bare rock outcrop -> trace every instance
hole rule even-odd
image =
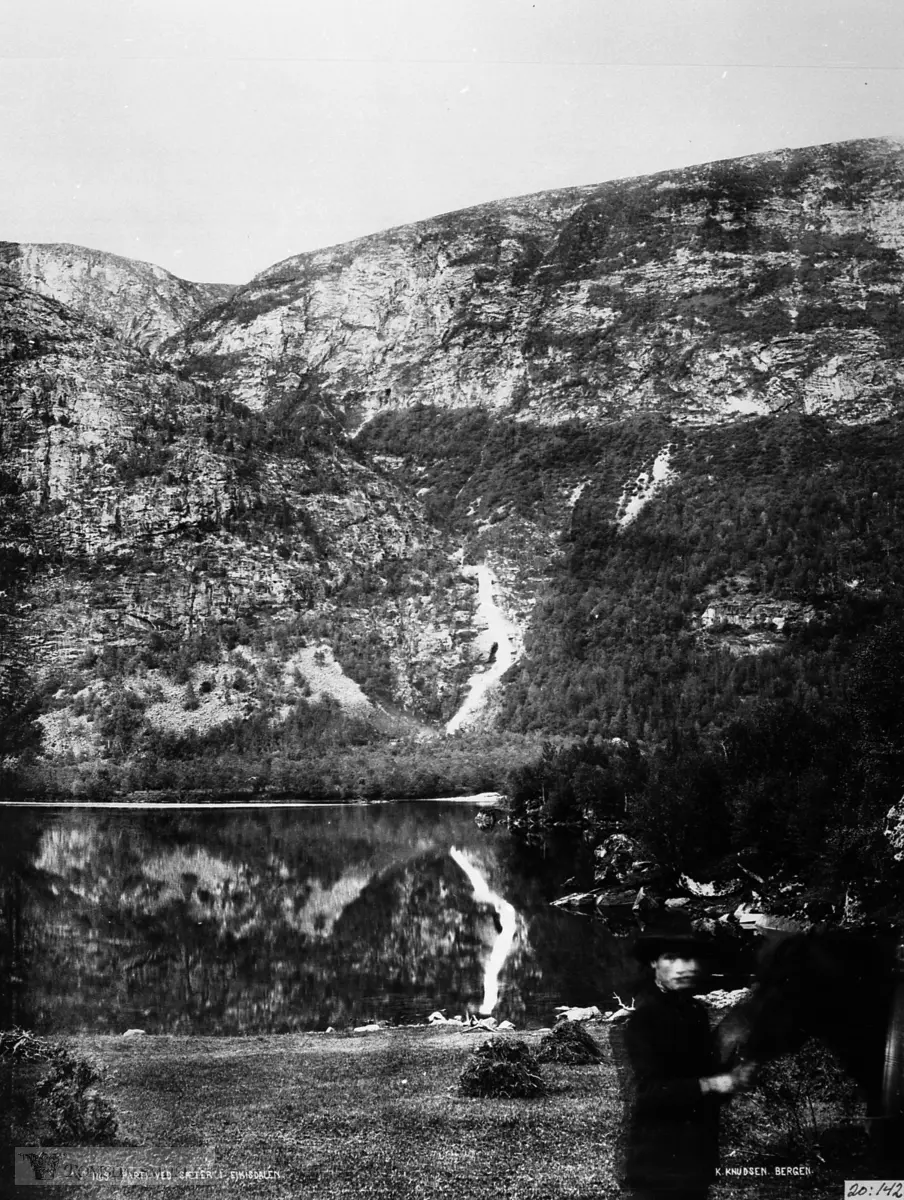
[[[0,277],[59,302],[82,317],[110,330],[129,343],[150,351],[175,334],[210,305],[225,300],[233,290],[232,285],[200,284],[186,281],[155,265],[71,244],[40,244],[0,242]]]
[[[592,187],[545,193],[481,206],[286,260],[268,269],[199,319],[167,348],[183,360],[225,375],[244,402],[259,409],[287,391],[306,373],[315,372],[358,422],[383,409],[423,403],[459,408],[477,404],[547,422],[573,417],[597,421],[648,411],[691,426],[790,411],[825,414],[847,422],[871,421],[894,410],[902,375],[898,309],[904,222],[904,153],[897,142],[877,140],[760,155]]]

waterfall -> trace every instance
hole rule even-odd
[[[446,724],[446,732],[451,734],[473,723],[485,708],[488,694],[518,657],[520,632],[504,613],[496,602],[494,593],[498,586],[498,581],[485,563],[472,568],[466,568],[467,572],[476,575],[478,582],[477,622],[485,627],[478,641],[489,660],[486,667],[482,666],[472,674],[467,695],[462,705]]]

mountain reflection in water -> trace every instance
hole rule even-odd
[[[419,1021],[438,1008],[450,1014],[492,1012],[521,1026],[550,1023],[556,1004],[604,1003],[617,981],[621,947],[596,923],[548,907],[569,880],[590,870],[585,850],[572,844],[523,847],[501,829],[482,831],[474,824],[475,806],[452,802],[399,802],[383,805],[233,810],[5,810],[8,839],[0,860],[0,892],[5,918],[0,936],[3,975],[12,982],[4,994],[2,1020],[42,1031],[120,1032],[134,1026],[153,1032],[238,1033],[340,1027],[372,1020]]]

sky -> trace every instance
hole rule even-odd
[[[72,242],[155,263],[189,280],[237,283],[291,255],[488,200],[630,176],[750,153],[860,137],[904,134],[904,4],[899,0],[320,0],[5,0],[0,9],[0,241]]]

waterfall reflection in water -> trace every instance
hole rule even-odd
[[[499,983],[500,975],[512,948],[518,923],[516,911],[510,903],[491,890],[485,878],[465,854],[453,846],[450,850],[450,856],[463,870],[472,884],[475,901],[492,906],[498,915],[501,927],[485,967],[483,1000],[479,1010],[482,1016],[493,1013],[499,1001]]]
[[[0,963],[9,981],[6,1018],[41,1031],[119,1032],[134,1025],[155,1032],[229,1033],[324,1028],[375,1019],[422,1021],[431,1010],[493,1012],[520,1025],[548,1023],[556,1003],[597,1003],[608,997],[620,953],[599,925],[548,907],[575,865],[575,847],[560,855],[516,846],[504,830],[480,831],[471,804],[400,802],[373,806],[326,806],[293,810],[191,811],[5,810],[11,852],[0,857]]]

